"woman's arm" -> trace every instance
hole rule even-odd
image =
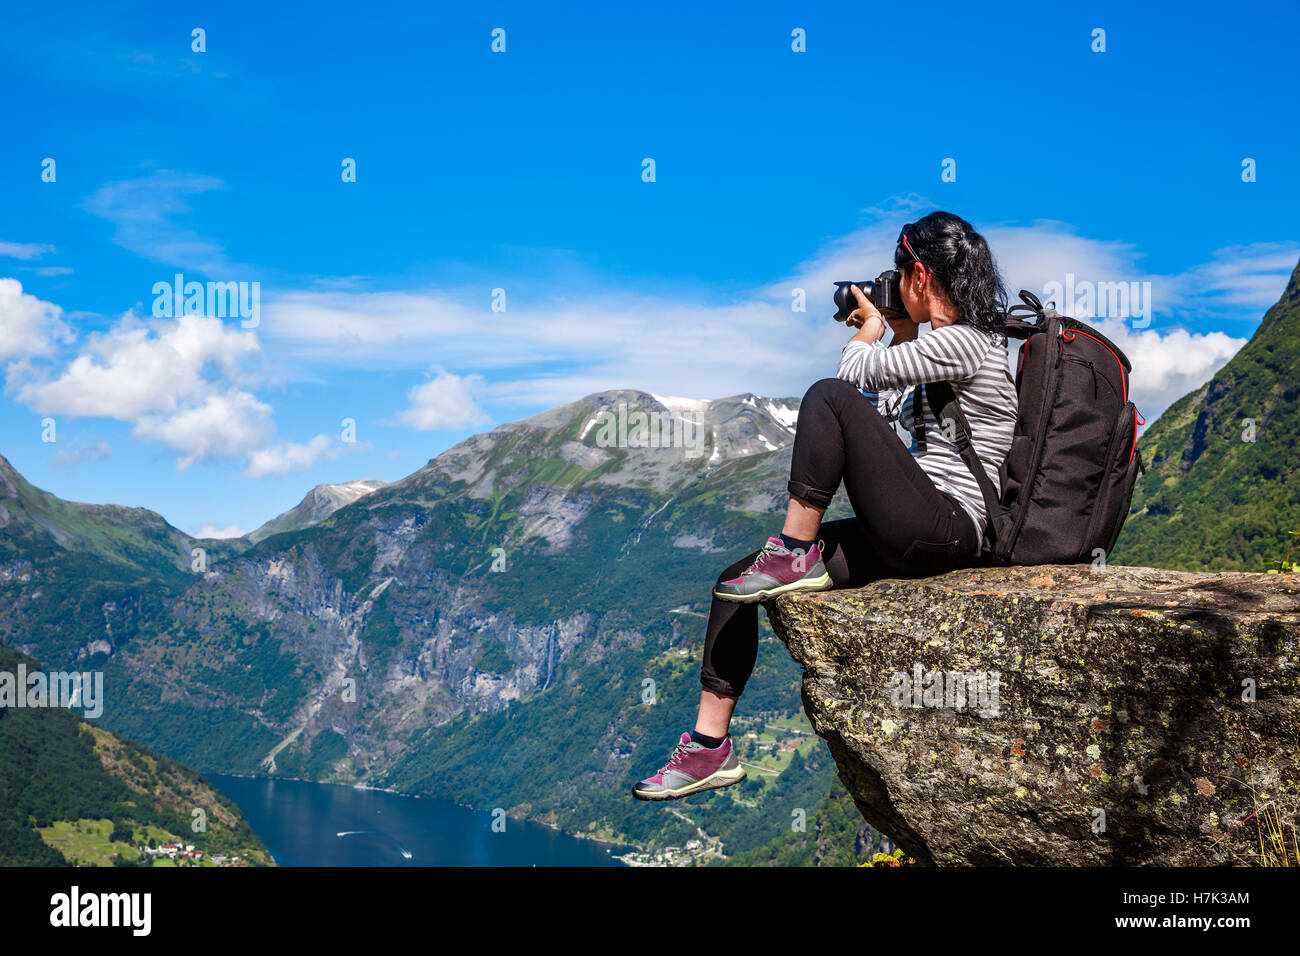
[[[846,344],[841,357],[837,377],[851,382],[861,389],[876,391],[908,387],[932,381],[961,381],[975,374],[992,345],[988,336],[976,328],[966,325],[950,325],[910,342],[895,343],[887,350],[877,339],[869,342],[857,335]]]

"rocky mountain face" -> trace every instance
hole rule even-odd
[[[1290,531],[1300,531],[1300,412],[1300,264],[1278,302],[1268,310],[1249,342],[1203,387],[1172,405],[1145,433],[1138,446],[1150,469],[1134,494],[1131,516],[1112,557],[1116,562],[1193,570],[1216,569],[1263,571],[1286,552]]]
[[[776,631],[805,670],[801,695],[816,732],[828,741],[842,779],[866,820],[920,862],[943,865],[1209,865],[1277,863],[1292,851],[1300,805],[1300,677],[1294,663],[1300,653],[1300,576],[1046,566],[961,571],[922,580],[877,582],[861,589],[780,598],[769,606]]]
[[[303,529],[324,520],[340,508],[353,502],[377,489],[385,486],[387,482],[375,479],[361,479],[343,483],[318,485],[311,490],[297,506],[269,521],[245,536],[251,543],[256,543],[274,534]]]

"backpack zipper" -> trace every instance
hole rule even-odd
[[[1094,401],[1098,398],[1099,394],[1097,372],[1094,363],[1088,360],[1085,360],[1076,356],[1065,354],[1064,359],[1073,363],[1086,366],[1091,371],[1094,388]]]
[[[1112,348],[1107,343],[1096,336],[1076,328],[1072,328],[1066,341],[1071,341],[1075,335],[1080,334],[1092,339],[1108,351],[1116,361],[1120,368],[1121,380],[1123,390],[1122,403],[1127,404],[1129,400],[1127,395],[1128,387],[1128,373],[1123,362]],[[1134,405],[1134,420],[1135,424],[1133,444],[1128,459],[1130,463],[1136,453],[1136,447],[1138,416],[1136,405]],[[1094,389],[1096,398],[1096,391],[1095,368],[1094,369]],[[1145,425],[1145,420],[1141,424]]]
[[[1075,335],[1083,335],[1095,341],[1109,352],[1120,367],[1121,376],[1121,380],[1123,388],[1122,403],[1127,403],[1128,399],[1127,395],[1128,375],[1125,369],[1124,364],[1112,348],[1095,336],[1088,333],[1077,328],[1071,328],[1070,335],[1065,341],[1071,341]]]

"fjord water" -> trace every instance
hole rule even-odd
[[[467,809],[449,802],[327,784],[209,774],[207,780],[238,805],[247,821],[280,866],[618,866],[620,848],[572,837],[538,824],[506,819],[504,832],[493,832],[491,813]]]

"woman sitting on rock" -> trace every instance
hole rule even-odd
[[[963,218],[937,211],[902,228],[894,255],[906,317],[883,317],[861,289],[851,287],[858,306],[846,322],[858,330],[842,351],[837,376],[814,383],[801,402],[793,448],[787,512],[781,534],[723,572],[714,587],[702,663],[702,692],[694,732],[683,733],[667,764],[633,788],[638,799],[667,800],[736,783],[745,778],[727,732],[737,700],[754,668],[758,644],[757,602],[794,592],[858,586],[880,577],[931,575],[974,563],[980,554],[987,519],[978,484],[958,452],[953,425],[940,423],[930,401],[923,401],[922,428],[917,430],[912,413],[915,385],[948,381],[969,426],[973,447],[994,482],[1010,446],[1017,409],[1017,392],[1008,367],[1007,340],[1000,327],[1007,297],[986,240]],[[822,518],[842,480],[856,517],[822,524]],[[896,420],[914,436],[910,450],[890,422]],[[932,331],[918,337],[919,326],[928,322]],[[887,327],[893,332],[887,348],[882,342]]]

